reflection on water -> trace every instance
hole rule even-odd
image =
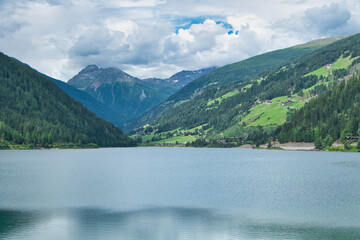
[[[313,226],[271,222],[263,220],[254,220],[241,216],[222,213],[214,210],[175,208],[149,208],[141,210],[121,212],[117,212],[95,209],[82,209],[62,210],[46,212],[24,212],[0,211],[0,238],[4,239],[33,240],[52,239],[56,240],[99,239],[122,239],[131,240],[135,239],[148,240],[175,239],[173,240],[190,239],[302,239],[358,239],[360,235],[360,228]]]
[[[0,151],[0,239],[25,240],[131,239],[167,239],[210,239],[360,239],[360,193],[359,154],[341,153],[267,151],[239,149],[148,148],[115,149],[35,151]]]
[[[20,229],[26,228],[32,224],[36,218],[34,213],[18,212],[13,211],[9,211],[3,210],[5,211],[0,211],[0,239],[3,239],[4,237],[12,234]]]

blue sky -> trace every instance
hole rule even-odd
[[[221,66],[272,50],[283,48],[320,38],[358,33],[360,26],[360,4],[358,0],[315,0],[276,0],[272,1],[256,0],[249,1],[239,0],[115,0],[0,0],[0,51],[27,63],[38,70],[55,78],[66,81],[89,64],[96,64],[102,67],[117,67],[139,78],[156,77],[165,78],[183,69],[192,70],[213,66]]]

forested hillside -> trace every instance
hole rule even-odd
[[[218,139],[239,138],[243,141],[259,144],[265,143],[273,133],[276,127],[284,123],[295,110],[301,108],[307,102],[349,78],[352,74],[357,74],[360,52],[360,35],[355,35],[341,40],[291,60],[285,63],[254,75],[249,79],[239,83],[226,84],[222,86],[205,90],[192,99],[183,101],[166,111],[150,125],[154,129],[152,141],[159,142],[168,140],[172,138],[186,135],[209,140]],[[190,134],[189,129],[197,129],[194,134]],[[195,139],[187,137],[186,141]]]
[[[276,131],[276,135],[280,142],[315,142],[317,148],[324,148],[332,145],[335,140],[339,139],[343,142],[345,142],[345,136],[360,136],[360,80],[359,76],[351,78],[348,82],[343,81],[331,90],[325,92],[315,99],[311,101],[302,108],[294,112],[291,116],[291,120],[280,127]]]
[[[85,92],[77,89],[66,83],[62,81],[54,79],[52,79],[59,88],[61,89],[68,95],[80,103],[89,110],[95,113],[97,116],[102,118],[112,123],[117,126],[120,126],[125,118],[127,117],[123,113],[116,110],[102,103],[96,99]]]
[[[279,66],[289,61],[298,57],[314,51],[324,46],[342,38],[341,36],[337,38],[333,38],[321,40],[317,40],[309,43],[288,48],[274,51],[255,56],[245,60],[222,67],[194,81],[186,86],[178,92],[170,97],[169,100],[173,100],[178,101],[188,99],[193,95],[207,89],[221,86],[229,84],[243,82],[257,77],[256,75],[261,73],[266,70]]]
[[[175,107],[177,108],[173,110],[175,112],[180,109],[176,107],[183,103],[195,98],[198,100],[193,100],[187,104],[192,105],[194,102],[197,107],[201,108],[198,103],[199,99],[208,99],[212,98],[215,99],[228,92],[236,88],[244,87],[249,88],[248,84],[252,84],[252,80],[257,80],[265,76],[275,69],[279,69],[279,66],[283,66],[291,60],[295,60],[302,56],[311,53],[344,37],[337,37],[339,38],[334,38],[318,40],[305,44],[285,49],[274,51],[250,58],[246,60],[225,66],[217,69],[201,77],[190,83],[173,95],[169,97],[166,101],[137,119],[126,123],[122,127],[128,130],[144,125],[160,118],[163,112],[172,111],[171,109]],[[208,100],[202,100],[204,104]],[[209,119],[205,119],[201,122],[205,122]],[[181,122],[178,126],[183,126]],[[209,107],[205,107],[203,111]],[[194,115],[194,113],[188,113]]]
[[[98,117],[71,98],[60,89],[56,85],[52,80],[32,69],[28,66],[1,53],[0,54],[0,141],[1,148],[10,148],[15,147],[19,148],[44,147],[93,147],[97,146],[101,147],[114,146],[134,146],[135,142],[122,133],[120,129]]]

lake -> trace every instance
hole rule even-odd
[[[130,240],[187,239],[339,239],[360,239],[360,155],[356,153],[340,153],[277,151],[242,149],[151,148],[150,148],[104,149],[78,150],[38,150],[0,151],[0,239],[32,240],[123,239]]]

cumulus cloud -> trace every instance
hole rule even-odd
[[[360,4],[355,0],[334,0],[330,2],[323,0],[316,1],[300,0],[276,0],[272,1],[256,0],[249,1],[217,0],[166,0],[52,0],[2,0],[0,4],[0,51],[26,62],[38,70],[61,80],[68,80],[88,64],[96,64],[103,67],[116,66],[139,78],[154,77],[167,77],[176,72],[185,69],[196,69],[213,66],[220,66],[241,60],[264,52],[297,44],[322,37],[355,33],[360,28]]]
[[[91,30],[83,34],[69,50],[70,62],[72,66],[84,66],[88,64],[97,64],[101,66],[117,66],[132,73],[140,77],[160,76],[165,77],[170,74],[183,69],[197,69],[212,66],[220,66],[244,59],[266,50],[265,43],[261,40],[256,32],[248,25],[237,28],[230,32],[227,26],[222,23],[217,23],[213,20],[207,18],[203,23],[193,24],[188,29],[179,29],[176,33],[170,24],[165,22],[160,22],[155,25],[146,26],[140,26],[132,22],[114,21],[114,24],[110,25],[106,28]],[[122,22],[126,25],[120,26]],[[147,75],[150,73],[156,75]]]
[[[343,6],[338,3],[332,3],[329,5],[325,5],[318,7],[310,8],[306,10],[303,14],[294,15],[290,18],[281,20],[275,23],[273,27],[278,29],[282,29],[296,35],[300,38],[307,38],[335,36],[340,35],[351,34],[356,32],[355,28],[359,27],[359,23],[355,23],[351,21],[352,15],[349,9],[347,9]]]
[[[166,1],[164,0],[139,0],[135,1],[131,0],[123,0],[119,1],[115,0],[110,0],[106,1],[101,1],[108,6],[119,7],[129,8],[130,7],[151,7],[166,3]]]
[[[215,21],[207,19],[201,24],[194,24],[188,29],[182,29],[176,34],[172,34],[165,43],[164,60],[162,62],[176,64],[182,64],[188,68],[193,68],[192,65],[196,63],[195,67],[220,66],[233,62],[237,60],[246,58],[262,50],[261,43],[257,37],[257,33],[254,31],[247,25],[236,31],[230,31],[221,23],[217,24]]]
[[[305,13],[304,18],[304,26],[317,32],[322,35],[325,35],[339,32],[341,35],[342,31],[342,28],[348,24],[351,17],[350,11],[344,8],[339,4],[332,3],[332,4],[320,7],[308,9]]]
[[[84,33],[69,50],[70,60],[72,64],[79,65],[85,65],[93,63],[103,66],[118,66],[122,67],[122,65],[146,65],[161,61],[162,49],[162,41],[172,32],[172,28],[166,23],[159,23],[155,25],[145,26],[139,26],[132,22],[124,22],[120,20],[119,22],[127,23],[127,26],[122,26],[116,27],[117,24],[111,25],[106,28],[92,29]]]

